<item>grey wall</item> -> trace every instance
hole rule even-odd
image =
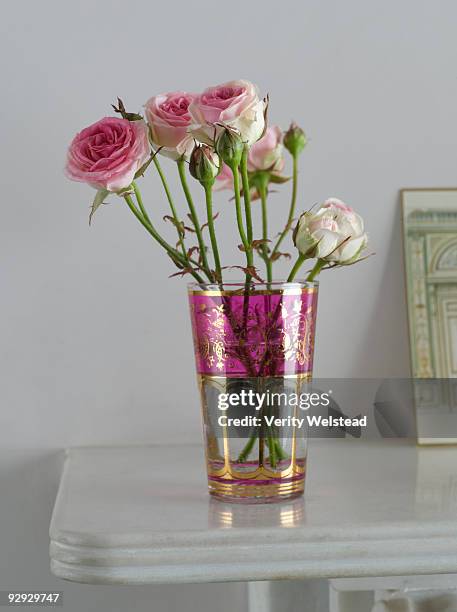
[[[150,442],[156,440],[199,440],[200,428],[184,282],[167,278],[171,266],[119,200],[99,211],[92,228],[86,224],[92,191],[84,185],[67,182],[62,173],[66,147],[76,131],[110,112],[110,104],[120,94],[131,109],[139,109],[148,96],[173,89],[201,90],[207,85],[238,77],[254,80],[271,98],[271,121],[286,127],[292,118],[304,126],[311,139],[301,161],[301,209],[334,194],[344,199],[363,214],[376,256],[362,264],[322,276],[315,374],[322,376],[403,376],[409,373],[401,246],[398,188],[455,185],[456,99],[457,90],[455,29],[457,6],[452,0],[429,2],[405,0],[327,2],[320,0],[274,3],[255,1],[179,3],[41,0],[3,3],[0,29],[2,144],[1,300],[0,525],[0,589],[57,587],[47,568],[47,529],[61,463],[55,451],[70,445]],[[104,589],[66,585],[67,610],[175,610],[185,601],[188,610],[228,610],[243,606],[241,586],[137,589]],[[226,257],[234,242],[232,206],[221,193],[217,204],[223,212],[217,226]],[[159,220],[166,211],[157,178],[152,172],[143,182],[150,213]],[[282,227],[289,196],[289,185],[271,197],[271,226]],[[228,588],[235,599],[219,596]]]

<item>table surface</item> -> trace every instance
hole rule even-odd
[[[314,440],[310,445],[305,497],[278,504],[259,505],[231,504],[211,499],[207,493],[203,450],[197,446],[169,446],[80,448],[68,450],[50,529],[51,570],[56,576],[80,582],[133,584],[281,579],[323,577],[395,576],[457,572],[457,448],[420,448],[398,441],[365,442],[353,440]]]

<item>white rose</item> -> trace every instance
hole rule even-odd
[[[295,245],[301,254],[322,259],[342,265],[353,263],[360,258],[361,253],[368,243],[367,235],[364,231],[364,224],[362,218],[351,208],[336,198],[330,198],[315,212],[304,213],[300,218],[294,233],[294,239]]]

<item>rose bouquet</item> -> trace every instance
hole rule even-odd
[[[304,131],[294,123],[283,133],[278,126],[267,126],[268,98],[262,99],[253,83],[239,80],[208,88],[198,95],[180,91],[153,96],[145,103],[143,115],[127,111],[121,99],[113,108],[117,116],[104,118],[78,133],[69,147],[66,169],[68,178],[87,183],[96,189],[89,220],[110,195],[118,196],[179,270],[170,276],[191,275],[195,281],[189,288],[195,352],[203,405],[210,492],[225,498],[275,499],[302,493],[306,452],[295,431],[284,436],[274,423],[275,417],[292,409],[273,400],[271,405],[253,406],[260,413],[260,422],[241,444],[229,438],[227,428],[214,420],[218,395],[269,392],[286,389],[291,379],[296,388],[311,377],[317,297],[316,277],[322,270],[351,265],[361,260],[368,241],[361,217],[339,199],[331,198],[296,217],[298,193],[298,160],[307,142]],[[218,190],[230,190],[239,241],[235,249],[244,259],[224,266],[219,251],[213,197]],[[174,239],[167,239],[142,200],[140,182],[153,166],[161,180],[168,212],[162,218],[173,225]],[[273,235],[268,224],[268,197],[272,187],[292,180],[290,202],[283,226]],[[273,281],[273,266],[279,259],[292,257],[281,249],[290,234],[297,252],[286,282]],[[181,200],[178,206],[158,157],[163,156],[176,168],[182,190]],[[202,185],[202,202],[195,202],[188,183],[188,173]],[[243,271],[242,283],[226,283],[226,271],[233,268]],[[293,281],[306,261],[314,262],[304,281]],[[261,227],[254,227],[252,205],[261,206]],[[292,177],[285,176],[285,150],[291,155]]]
[[[135,113],[128,113],[120,100],[114,110],[122,116],[104,118],[78,133],[69,147],[66,171],[69,178],[87,183],[98,190],[93,202],[90,218],[110,194],[121,197],[143,226],[164,249],[182,274],[191,274],[197,281],[222,282],[224,268],[221,264],[214,222],[212,191],[216,189],[229,189],[234,192],[234,206],[241,243],[238,248],[245,253],[244,275],[262,280],[254,259],[256,254],[264,261],[266,280],[271,282],[273,263],[286,254],[279,250],[294,222],[296,213],[298,172],[297,161],[306,144],[306,135],[295,123],[283,134],[278,126],[266,127],[267,100],[260,99],[255,86],[247,81],[234,81],[218,86],[209,88],[199,95],[179,91],[152,97],[145,105],[145,117]],[[294,242],[298,250],[298,257],[287,280],[292,281],[305,260],[314,258],[316,262],[307,279],[311,280],[325,267],[348,265],[359,260],[367,242],[361,218],[338,199],[330,198],[316,212],[303,212],[295,229]],[[161,178],[171,215],[164,217],[174,224],[177,235],[177,244],[168,243],[156,228],[144,206],[137,180],[144,175],[152,161]],[[284,183],[289,179],[281,174],[285,164],[284,149],[292,156],[292,196],[285,225],[272,243],[269,235],[267,201],[270,184]],[[157,152],[172,159],[176,164],[188,209],[187,214],[177,210],[168,184],[157,157]],[[201,212],[196,209],[187,183],[186,168],[204,187],[206,205],[205,222],[201,223]],[[252,221],[251,204],[253,198],[261,199],[262,215],[262,229],[255,235]],[[203,230],[208,227],[211,255],[205,242]],[[196,244],[188,244],[189,236],[196,239]],[[191,227],[184,219],[189,215]]]

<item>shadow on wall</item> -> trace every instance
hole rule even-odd
[[[363,377],[370,376],[378,377],[380,371],[384,377],[410,377],[411,373],[410,367],[407,314],[401,212],[400,195],[398,193],[390,238],[378,246],[386,252],[386,263],[379,283],[374,284],[378,293],[377,298],[374,302],[375,306],[369,318],[368,328],[359,334],[363,340],[355,356],[354,372],[357,377],[361,371]],[[374,368],[371,372],[366,372],[366,355],[371,355],[370,368]]]

